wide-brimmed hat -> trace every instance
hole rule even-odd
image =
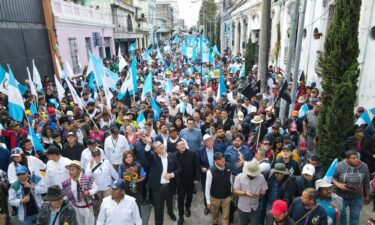
[[[278,173],[286,175],[290,173],[289,172],[284,163],[276,163],[273,169],[271,169],[271,173],[270,175],[271,177],[274,173]]]
[[[298,100],[296,101],[299,103],[304,103],[306,101],[304,97],[305,96],[299,96]]]
[[[260,116],[256,115],[258,116],[254,116],[254,118],[250,121],[255,124],[259,124],[263,122],[263,120]]]
[[[57,185],[53,185],[48,188],[46,196],[43,197],[43,200],[46,201],[54,201],[62,199],[65,195],[65,194],[61,188]]]
[[[66,169],[69,169],[71,167],[75,167],[81,169],[82,169],[82,167],[80,161],[76,160],[72,160],[70,164],[65,166]]]
[[[254,160],[247,162],[245,161],[243,168],[243,171],[246,175],[255,177],[260,175],[261,174],[261,170],[259,164],[256,160]]]
[[[333,186],[331,183],[327,182],[327,180],[323,178],[323,179],[316,180],[315,184],[316,190],[319,190],[319,188],[328,188]]]

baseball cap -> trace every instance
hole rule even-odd
[[[288,211],[288,207],[286,202],[282,200],[276,200],[272,205],[271,214],[277,217],[281,216],[284,213]]]
[[[23,174],[27,173],[28,171],[28,169],[24,166],[20,166],[16,168],[16,175]]]
[[[212,136],[208,134],[205,134],[203,137],[203,142],[204,142],[209,139],[212,139]]]
[[[117,180],[112,184],[112,188],[115,189],[120,189],[120,188],[125,190],[126,189],[126,185],[124,181],[120,179],[118,180]]]
[[[12,149],[11,153],[11,157],[16,156],[22,156],[20,155],[24,152],[23,151],[21,148],[17,147],[13,149]]]
[[[307,164],[303,167],[302,174],[306,174],[312,176],[313,176],[315,172],[315,168],[314,166],[310,164]]]
[[[67,136],[76,136],[74,132],[69,132]]]

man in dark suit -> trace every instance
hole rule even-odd
[[[165,149],[163,144],[156,140],[153,144],[151,137],[147,134],[146,140],[147,144],[145,148],[145,155],[150,164],[149,177],[149,185],[152,190],[153,196],[153,204],[155,215],[155,225],[162,225],[164,217],[164,203],[166,200],[167,206],[168,214],[173,221],[177,220],[175,215],[173,213],[173,207],[172,203],[173,193],[173,187],[175,182],[174,178],[178,176],[180,172],[180,167],[177,160],[173,154],[168,154]],[[154,149],[151,152],[151,146]]]
[[[228,118],[229,114],[227,110],[222,110],[220,114],[220,119],[218,119],[218,122],[219,126],[223,126],[224,130],[226,131],[230,130],[233,125],[234,125],[234,121],[230,118],[229,117]]]
[[[192,201],[193,196],[194,186],[199,181],[200,177],[200,171],[199,160],[196,152],[192,152],[186,148],[185,142],[183,139],[179,139],[176,144],[177,150],[179,150],[174,153],[179,164],[181,169],[179,175],[176,177],[177,181],[178,208],[179,214],[178,225],[182,225],[184,221],[184,213],[189,218],[191,214],[190,209]],[[185,211],[183,210],[185,205]]]
[[[233,118],[237,118],[238,112],[240,112],[240,111],[244,114],[244,118],[246,117],[247,113],[248,113],[246,108],[243,105],[242,107],[243,101],[243,100],[244,99],[241,98],[237,99],[237,104],[232,105],[231,108],[230,114],[230,118],[235,119]]]
[[[202,187],[203,193],[205,193],[205,189],[207,170],[210,168],[214,166],[214,161],[213,157],[215,152],[220,152],[219,148],[214,147],[214,142],[213,138],[209,134],[205,134],[203,138],[203,143],[204,147],[200,148],[198,152],[200,164],[201,180]],[[207,207],[207,202],[204,194],[204,202],[205,208],[204,213],[206,216],[209,212],[209,210]]]

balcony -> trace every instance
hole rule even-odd
[[[113,27],[112,18],[112,14],[108,12],[103,12],[100,10],[88,6],[84,6],[71,2],[60,0],[52,0],[52,8],[56,21],[59,22],[75,23],[80,24],[93,25],[108,26]]]

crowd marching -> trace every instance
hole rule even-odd
[[[0,68],[1,87],[0,98],[1,145],[0,152],[0,225],[10,224],[10,215],[16,215],[21,225],[63,225],[140,225],[144,216],[140,205],[152,203],[156,225],[163,225],[165,202],[168,216],[180,225],[191,215],[192,200],[197,192],[203,191],[205,208],[201,215],[212,216],[212,224],[234,224],[234,218],[238,217],[241,225],[308,225],[338,225],[343,224],[358,225],[362,206],[370,203],[371,191],[375,186],[370,174],[375,171],[375,139],[373,122],[358,123],[346,140],[345,149],[337,149],[337,159],[327,172],[320,164],[318,149],[317,122],[321,105],[319,89],[315,83],[306,84],[303,76],[299,79],[297,101],[288,103],[294,105],[294,110],[285,120],[281,120],[281,101],[288,98],[291,87],[281,69],[269,67],[266,86],[262,93],[256,80],[257,68],[256,64],[246,73],[244,60],[240,54],[232,54],[229,48],[221,52],[205,38],[190,33],[177,35],[148,49],[138,49],[132,44],[127,53],[119,51],[118,56],[102,60],[90,54],[90,63],[82,74],[76,75],[58,68],[58,76],[41,79],[35,65],[24,87],[15,79],[11,69]],[[365,109],[360,106],[353,121],[359,120]],[[174,214],[174,201],[177,201],[178,217]],[[371,214],[368,224],[375,223]]]

